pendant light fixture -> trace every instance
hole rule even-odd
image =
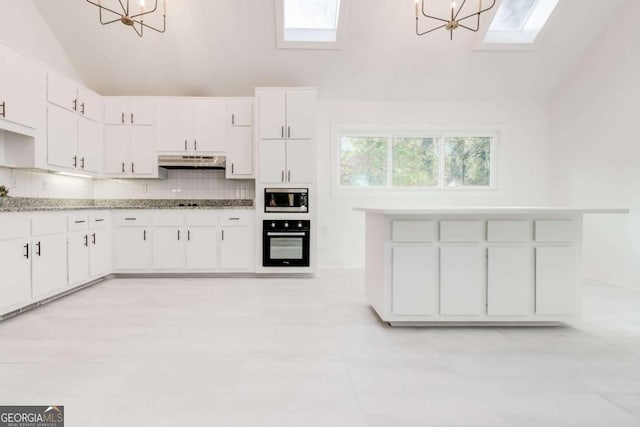
[[[145,27],[160,33],[164,33],[166,29],[167,0],[162,0],[162,8],[163,24],[161,29],[145,23],[144,19],[147,15],[154,14],[158,11],[158,6],[159,0],[153,0],[154,4],[153,8],[146,10],[145,0],[139,0],[139,6],[136,11],[135,4],[130,5],[130,0],[116,0],[119,4],[119,9],[116,4],[115,10],[103,5],[103,0],[86,0],[99,8],[99,20],[102,25],[106,25],[119,22],[134,29],[138,36],[142,38]],[[103,10],[108,15],[106,22],[103,17]]]
[[[490,4],[488,7],[483,8],[483,0],[479,0],[474,6],[470,5],[476,1],[472,0],[431,0],[431,3],[450,1],[450,15],[445,18],[439,17],[432,15],[432,9],[428,9],[425,4],[428,0],[415,0],[416,35],[421,36],[443,28],[450,32],[450,38],[453,39],[453,32],[455,29],[462,28],[475,32],[479,31],[480,23],[480,15],[485,12],[493,8],[496,4],[496,0],[485,0],[485,5]],[[440,25],[422,32],[420,30],[420,15],[426,18],[430,21],[433,20]]]

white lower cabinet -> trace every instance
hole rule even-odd
[[[489,315],[504,316],[521,316],[533,313],[534,279],[534,257],[533,250],[525,245],[517,247],[489,247],[487,268],[488,288],[487,307]]]
[[[437,314],[438,306],[438,252],[437,248],[425,246],[409,246],[403,247],[395,246],[392,251],[392,275],[393,279],[392,311],[394,315],[428,315]]]
[[[67,238],[66,234],[55,234],[51,235],[34,237],[32,248],[32,297],[35,299],[54,294],[67,288]]]
[[[68,282],[70,287],[72,287],[87,282],[90,275],[90,254],[88,230],[86,230],[73,232],[68,235]]]
[[[187,232],[186,255],[186,266],[187,270],[201,271],[214,270],[218,269],[218,236],[220,232],[218,227],[208,227],[204,226],[194,227],[189,226]]]
[[[114,269],[126,271],[133,270],[149,270],[152,266],[152,248],[148,229],[144,227],[124,227],[115,229],[114,240]]]
[[[3,277],[0,281],[0,314],[4,313],[27,303],[28,303],[31,297],[31,249],[29,241],[23,238],[0,241],[0,258],[2,261],[2,273]]]
[[[536,247],[536,315],[570,315],[576,313],[577,303],[577,296],[576,251],[574,247],[557,246],[559,247]]]
[[[185,265],[185,241],[186,237],[184,232],[181,227],[156,227],[153,231],[153,268],[156,270],[177,270],[184,269]]]
[[[89,248],[89,278],[98,278],[110,274],[111,270],[111,230],[91,230]]]
[[[252,269],[254,265],[254,255],[255,235],[252,227],[244,226],[230,226],[228,227],[223,227],[221,231],[220,260],[220,267],[222,270],[233,271],[241,270],[246,271]]]
[[[483,314],[485,310],[484,292],[485,284],[484,264],[485,262],[484,249],[477,246],[447,246],[441,248],[440,271],[441,315],[475,316]]]

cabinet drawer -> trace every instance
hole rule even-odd
[[[249,211],[227,211],[220,214],[221,220],[221,225],[226,226],[248,226],[253,224],[254,220],[253,212]]]
[[[539,242],[571,242],[575,240],[576,234],[576,229],[575,222],[570,220],[546,220],[544,221],[536,221],[535,226],[535,240]]]
[[[441,221],[440,226],[440,240],[447,242],[467,242],[480,241],[484,240],[484,232],[485,227],[484,222],[478,221]]]
[[[39,214],[34,216],[32,220],[32,236],[39,236],[51,234],[64,233],[67,231],[67,214],[59,213],[54,213],[50,214]]]
[[[156,226],[183,226],[185,221],[185,212],[181,210],[176,211],[170,210],[164,211],[158,211],[152,213],[152,224]]]
[[[89,218],[89,227],[92,229],[102,229],[110,227],[110,219],[111,217],[109,212],[105,211],[97,212],[90,213]]]
[[[515,220],[507,220],[505,221],[488,221],[487,240],[493,242],[520,242],[531,241],[533,237],[531,221]]]
[[[86,230],[88,227],[89,218],[87,213],[73,213],[68,215],[67,221],[68,225],[67,227],[68,231],[77,231]]]
[[[186,226],[217,226],[219,222],[220,218],[220,213],[208,210],[203,211],[199,211],[191,212],[187,213],[186,220]]]
[[[435,221],[400,220],[402,221],[392,221],[392,240],[395,242],[428,242],[436,240]]]
[[[148,212],[125,211],[126,212],[119,212],[114,215],[114,221],[116,226],[147,226],[150,221],[150,216]]]
[[[30,236],[31,232],[31,219],[29,215],[22,214],[0,213],[0,240],[6,240],[18,238],[25,238]]]

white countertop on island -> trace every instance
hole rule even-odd
[[[630,213],[630,209],[620,208],[580,208],[558,207],[511,207],[501,206],[499,207],[420,207],[398,208],[366,207],[355,207],[354,210],[362,212],[386,215],[457,215],[461,214],[478,215],[507,214],[532,215],[541,214],[626,214]]]

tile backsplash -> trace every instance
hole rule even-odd
[[[37,171],[4,168],[0,167],[0,185],[6,185],[10,190],[10,195],[16,197],[95,199],[255,199],[255,184],[253,180],[226,180],[224,170],[173,170],[168,172],[168,180],[126,180],[116,179],[98,180],[60,175]]]

